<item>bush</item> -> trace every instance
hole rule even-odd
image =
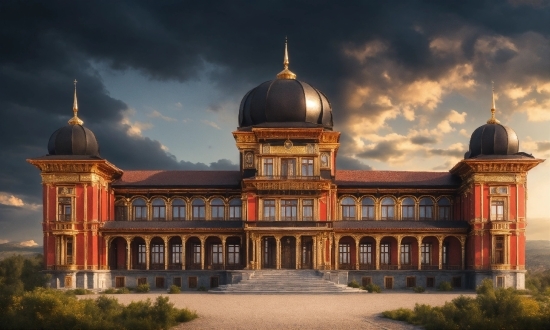
[[[438,291],[452,291],[453,289],[453,288],[450,282],[444,281],[442,282],[440,282],[437,288]]]
[[[366,290],[370,293],[376,292],[374,293],[379,293],[381,292],[381,288],[379,286],[372,283],[371,283],[364,287],[364,290]]]
[[[176,294],[181,292],[180,287],[179,287],[175,285],[171,285],[169,289],[168,293],[172,294]]]
[[[357,288],[361,287],[360,286],[359,284],[356,280],[352,280],[352,281],[348,283],[348,287]]]
[[[413,289],[414,292],[417,293],[421,293],[425,292],[425,288],[421,286],[415,286]]]
[[[76,288],[78,289],[69,290],[65,291],[66,294],[79,295],[85,295],[92,294],[94,293],[90,290],[82,288]]]
[[[136,288],[136,292],[141,293],[145,293],[150,291],[150,287],[148,283],[144,283],[146,284],[139,284]]]
[[[198,286],[200,287],[196,290],[201,291],[207,291],[206,287],[202,286]]]

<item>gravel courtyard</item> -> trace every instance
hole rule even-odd
[[[196,311],[199,315],[199,319],[180,325],[174,329],[349,329],[415,329],[409,325],[385,319],[379,316],[382,311],[403,307],[412,308],[417,303],[424,303],[434,306],[443,304],[462,294],[474,297],[474,292],[452,293],[441,293],[437,292],[420,294],[405,292],[387,292],[379,294],[289,294],[267,295],[227,294],[214,294],[199,292],[167,295],[176,307],[184,307]],[[132,301],[149,298],[153,300],[160,294],[149,293],[147,294],[132,294],[114,295],[122,303],[126,304]]]

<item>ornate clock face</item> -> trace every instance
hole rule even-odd
[[[288,138],[284,143],[284,147],[287,149],[291,149],[293,146],[292,140],[291,142]]]

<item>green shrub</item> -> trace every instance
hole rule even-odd
[[[360,286],[359,284],[356,280],[352,280],[352,281],[348,283],[348,287],[357,288],[361,287]]]
[[[94,293],[90,290],[82,288],[76,288],[78,289],[69,290],[65,291],[66,294],[79,295],[85,295],[92,294]]]
[[[421,286],[415,286],[413,289],[414,292],[417,293],[421,293],[425,292],[425,288]]]
[[[139,284],[136,288],[136,292],[143,293],[149,292],[150,291],[150,287],[148,283],[144,283],[146,284]]]
[[[410,323],[412,323],[413,318],[414,314],[412,310],[403,308],[398,309],[390,311],[384,311],[382,314],[383,317],[395,320],[402,321]]]
[[[446,281],[442,281],[444,282],[440,282],[437,288],[438,291],[452,291],[453,289],[453,288],[450,282]]]
[[[196,290],[201,291],[207,291],[206,287],[202,286],[198,286],[200,287]]]
[[[372,283],[371,283],[364,287],[364,290],[366,290],[370,293],[379,293],[381,292],[381,288],[379,286]]]
[[[117,290],[113,288],[110,288],[106,289],[100,293],[107,294],[115,294]]]
[[[180,287],[179,287],[175,285],[171,285],[168,292],[171,294],[176,294],[181,292]]]
[[[113,293],[118,294],[127,294],[131,292],[131,289],[129,288],[123,287],[118,289]]]

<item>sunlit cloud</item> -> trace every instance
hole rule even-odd
[[[17,207],[25,207],[34,210],[40,209],[42,206],[38,204],[28,203],[27,203],[22,199],[12,194],[5,192],[0,192],[0,204]]]
[[[120,123],[126,127],[126,131],[127,135],[135,137],[142,137],[142,131],[152,128],[154,126],[150,123],[145,123],[137,121],[131,121],[131,117],[135,115],[136,113],[135,109],[130,108],[122,112],[123,115]]]
[[[26,240],[28,241],[23,241],[19,243],[20,246],[27,247],[31,247],[38,246],[38,244],[33,240]]]
[[[147,115],[149,116],[147,117],[155,118],[159,118],[163,120],[168,122],[172,122],[177,121],[177,119],[170,117],[164,115],[159,112],[160,111],[155,110]]]
[[[0,239],[0,244],[4,244],[9,242],[9,240],[4,239]]]
[[[202,122],[202,123],[206,125],[214,128],[219,130],[220,128],[215,122],[208,120],[204,119],[200,121]]]

